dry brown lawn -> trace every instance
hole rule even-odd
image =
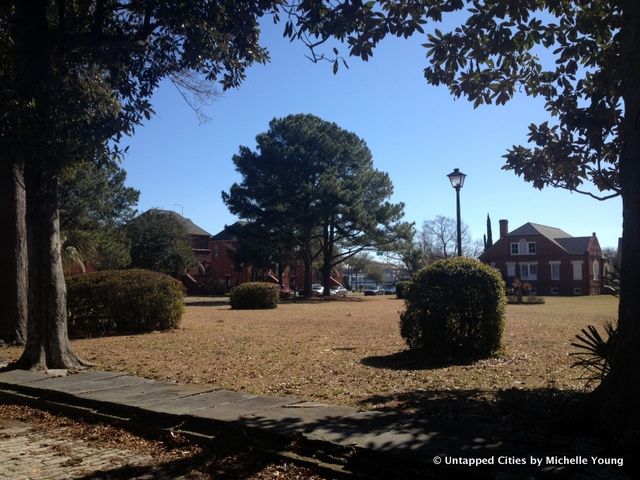
[[[616,317],[617,299],[608,296],[563,298],[548,298],[545,305],[508,305],[506,312],[506,326],[503,338],[504,350],[500,356],[466,365],[437,366],[421,363],[405,352],[405,345],[399,334],[399,312],[403,307],[403,301],[387,297],[350,297],[343,301],[317,301],[302,303],[285,303],[272,310],[237,311],[212,298],[188,299],[181,327],[176,331],[73,341],[77,353],[101,369],[123,371],[146,377],[193,383],[211,383],[226,389],[266,395],[287,395],[329,403],[356,406],[360,408],[411,407],[413,396],[459,392],[476,397],[489,398],[497,392],[514,389],[524,391],[570,391],[590,389],[578,370],[571,368],[570,343],[575,334],[587,324],[601,324]],[[0,355],[15,359],[21,352],[16,348],[4,348]]]

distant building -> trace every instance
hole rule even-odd
[[[239,243],[228,227],[213,236],[187,218],[171,211],[185,225],[193,251],[198,261],[198,265],[188,271],[183,280],[190,293],[202,293],[222,289],[227,291],[237,285],[250,281],[267,281],[278,283],[278,277],[277,272],[271,270],[263,271],[256,271],[251,264],[236,264],[233,257]],[[285,268],[282,277],[283,287],[301,289],[304,285],[304,268],[302,263],[299,259]],[[341,269],[337,269],[337,274],[331,278],[331,285],[342,285],[340,280],[342,276]],[[312,275],[312,283],[321,283],[321,276],[319,271],[313,270]]]
[[[509,288],[515,279],[531,284],[533,293],[539,295],[597,295],[602,293],[603,275],[604,271],[602,251],[595,233],[590,236],[574,237],[558,228],[532,223],[527,223],[509,233],[507,220],[500,220],[500,238],[479,257],[481,261],[497,268],[501,273]]]

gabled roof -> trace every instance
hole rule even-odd
[[[572,236],[566,232],[558,228],[543,225],[529,222],[509,233],[508,236],[531,235],[542,235],[552,240],[560,238],[572,238]]]
[[[588,247],[590,241],[592,237],[574,237],[570,238],[565,238],[555,239],[557,243],[561,246],[570,254],[575,255],[579,255],[584,254]]]
[[[557,228],[529,222],[508,233],[508,236],[521,236],[542,235],[557,245],[571,255],[582,255],[587,249],[592,237],[573,237],[566,232]]]
[[[225,241],[236,240],[236,235],[231,232],[231,227],[237,226],[236,225],[241,222],[236,222],[230,226],[226,225],[224,229],[211,237],[211,240],[216,241]]]

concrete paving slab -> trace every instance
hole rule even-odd
[[[161,382],[149,381],[147,382],[120,386],[112,388],[76,393],[77,396],[81,398],[104,402],[114,403],[130,407],[140,407],[150,402],[199,394],[210,390],[211,386],[189,384],[185,385],[169,384]]]
[[[110,379],[126,376],[126,374],[121,372],[91,371],[83,372],[71,374],[65,376],[53,377],[49,377],[42,379],[38,385],[41,388],[49,388],[53,390],[67,392],[71,393],[77,391],[82,391],[81,389],[77,390],[74,387],[82,385],[92,384],[101,385],[99,382]]]
[[[214,407],[196,411],[189,415],[195,418],[204,418],[219,421],[236,421],[244,417],[257,414],[271,408],[283,406],[301,402],[294,398],[272,397],[254,397],[221,404]]]
[[[353,408],[326,405],[312,402],[302,402],[300,403],[275,407],[248,415],[242,417],[242,423],[248,427],[259,428],[267,430],[273,430],[281,434],[290,434],[312,432],[320,426],[328,422],[333,422],[356,414],[357,410]]]
[[[163,398],[150,400],[144,404],[144,409],[154,412],[159,413],[179,415],[183,415],[213,407],[234,402],[256,398],[256,396],[223,390],[215,390],[209,392],[201,393],[185,397],[173,398]]]
[[[31,382],[38,381],[45,379],[50,377],[43,371],[17,370],[9,370],[11,371],[1,372],[0,375],[0,384],[13,385],[23,385]]]
[[[81,374],[65,377],[58,379],[50,379],[39,382],[33,382],[27,385],[34,389],[71,394],[80,394],[90,392],[98,392],[104,390],[109,390],[129,386],[136,386],[149,384],[155,381],[133,376],[121,375],[94,380],[83,381],[81,377],[77,379],[71,377],[78,377]]]

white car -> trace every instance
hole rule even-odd
[[[330,295],[335,296],[337,296],[346,297],[347,293],[347,289],[343,287],[339,286],[335,286],[337,287],[332,287],[330,290]]]
[[[312,284],[312,295],[317,296],[322,296],[324,292],[324,288],[323,285],[319,284]]]

